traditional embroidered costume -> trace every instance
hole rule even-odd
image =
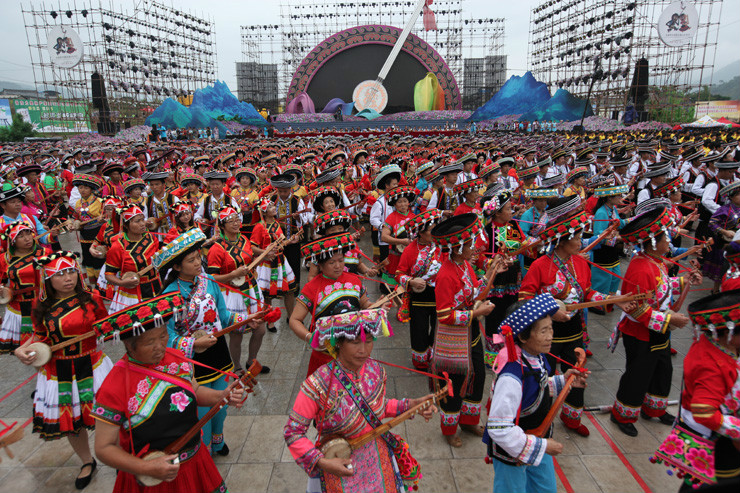
[[[34,410],[33,433],[39,433],[42,439],[51,440],[78,433],[82,428],[91,429],[95,426],[92,414],[94,397],[112,367],[111,361],[97,346],[96,338],[90,337],[52,353],[51,361],[39,369],[33,403]],[[94,292],[91,302],[82,306],[78,295],[55,300],[43,320],[34,320],[34,339],[51,346],[91,331],[96,320],[107,316],[102,299]],[[36,265],[41,268],[45,280],[59,272],[67,270],[78,270],[76,257],[70,253],[57,254],[36,259]],[[82,285],[81,275],[77,282]]]
[[[441,427],[444,435],[455,435],[458,424],[477,425],[480,419],[480,413],[485,377],[482,336],[478,320],[472,317],[474,301],[483,284],[476,276],[473,266],[466,260],[459,264],[449,258],[443,261],[437,276],[435,293],[437,324],[430,368],[433,373],[448,372],[452,381],[454,397],[446,397],[446,402],[441,403]],[[466,242],[477,240],[482,233],[482,227],[476,214],[464,214],[444,221],[434,227],[432,233],[435,243],[445,250],[461,249]]]

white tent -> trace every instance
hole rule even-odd
[[[705,116],[696,121],[692,123],[687,124],[683,124],[682,127],[687,128],[703,128],[722,127],[726,127],[727,125],[723,123],[717,121],[713,119],[708,115]]]

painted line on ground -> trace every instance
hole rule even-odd
[[[596,428],[618,457],[643,490],[646,493],[652,493],[651,489],[643,479],[637,472],[619,448],[609,436],[601,425],[593,416],[590,412],[584,412],[583,415],[587,416],[591,422]]]

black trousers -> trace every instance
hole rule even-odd
[[[300,263],[301,259],[300,254],[300,250],[301,246],[299,242],[295,244],[287,245],[283,250],[285,257],[293,272],[295,276],[297,289],[300,289],[301,273]]]
[[[429,348],[433,346],[434,340],[435,327],[437,322],[436,305],[428,306],[414,306],[412,297],[409,313],[410,319],[409,323],[410,327],[410,340],[412,350],[418,353],[423,354],[427,352]]]
[[[670,341],[667,345],[662,341],[656,341],[655,335],[651,341],[643,341],[623,333],[622,338],[626,355],[625,372],[621,377],[616,397],[618,401],[628,408],[641,408],[647,394],[656,397],[667,399],[670,392],[672,373],[672,365],[670,353]],[[659,349],[655,350],[657,346],[663,346]],[[661,339],[666,338],[661,333]]]

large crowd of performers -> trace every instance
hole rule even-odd
[[[582,417],[589,362],[597,343],[589,338],[589,321],[606,322],[605,314],[617,312],[607,348],[624,347],[625,360],[610,416],[616,430],[636,439],[638,419],[657,421],[671,429],[651,460],[675,468],[687,491],[740,480],[740,150],[737,132],[722,130],[528,134],[506,133],[303,137],[211,142],[73,144],[69,141],[10,144],[0,149],[0,301],[4,308],[0,334],[0,352],[38,370],[32,402],[32,429],[45,441],[65,437],[83,465],[74,483],[79,490],[88,486],[100,461],[117,470],[114,492],[227,491],[212,457],[231,453],[224,429],[228,406],[241,406],[260,376],[272,370],[258,361],[264,337],[286,328],[311,351],[307,373],[284,428],[285,442],[313,492],[405,491],[417,487],[423,474],[409,444],[381,421],[388,417],[392,426],[418,413],[429,421],[438,410],[441,435],[452,448],[482,437],[481,454],[494,468],[493,492],[555,492],[554,461],[564,445],[553,437],[553,418],[583,438],[591,433]],[[373,358],[373,343],[408,322],[409,339],[393,344],[408,349],[407,363],[429,380],[430,395],[388,397],[386,365]],[[675,360],[670,333],[693,328],[694,342],[684,358],[681,396],[676,416],[668,411]],[[104,353],[106,342],[123,344],[125,355],[114,364]],[[691,289],[712,291],[690,303],[683,303]],[[709,458],[699,468],[697,453]],[[74,251],[62,251],[60,238]]]

